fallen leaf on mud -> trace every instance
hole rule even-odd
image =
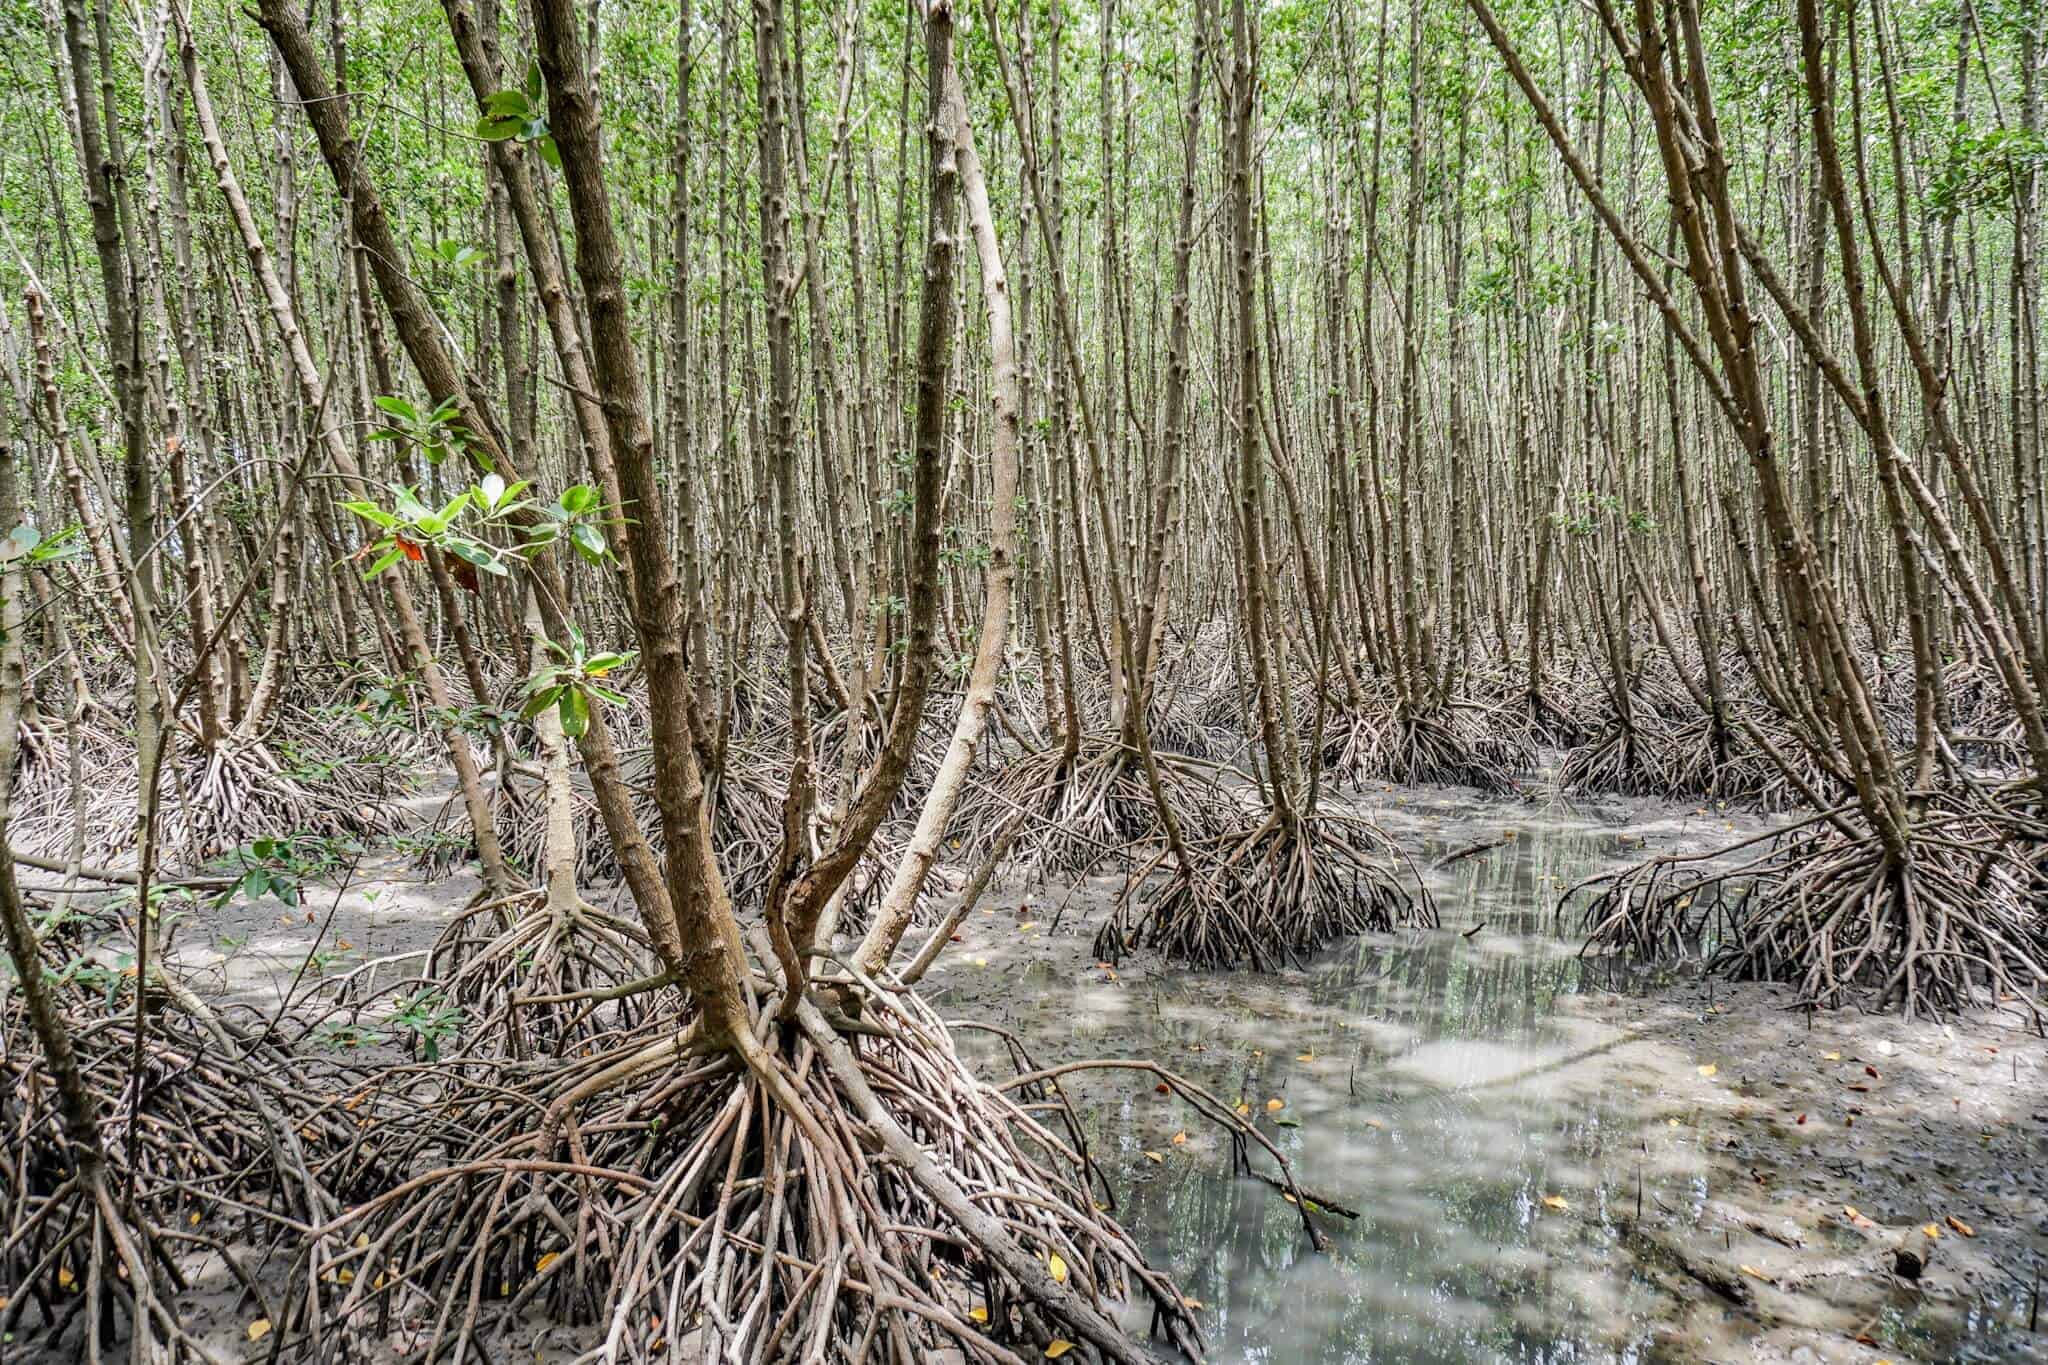
[[[1068,1268],[1066,1263],[1057,1252],[1050,1254],[1047,1262],[1049,1271],[1052,1277],[1056,1282],[1065,1283],[1068,1277]]]
[[[978,957],[971,959],[973,966],[984,968],[988,966],[988,960],[984,957]]]
[[[1192,1310],[1199,1310],[1205,1307],[1204,1303],[1198,1299],[1188,1296],[1183,1296],[1182,1301],[1183,1306]]]
[[[1385,1131],[1385,1124],[1377,1119],[1368,1118],[1363,1121],[1369,1127],[1381,1131]]]
[[[551,1252],[543,1255],[536,1261],[536,1273],[545,1273],[554,1262],[559,1259],[559,1253]]]
[[[1164,1159],[1163,1153],[1153,1150],[1147,1150],[1142,1154],[1150,1160],[1156,1163],[1163,1163]]]
[[[1838,1051],[1831,1051],[1823,1054],[1823,1060],[1830,1061],[1840,1061],[1843,1055]]]
[[[1940,1226],[1931,1222],[1924,1225],[1920,1230],[1931,1240],[1939,1240],[1943,1234]]]
[[[67,1289],[71,1288],[75,1282],[75,1274],[67,1267],[59,1267],[57,1274],[57,1282],[60,1288]]]
[[[1875,1226],[1872,1220],[1863,1215],[1853,1206],[1844,1205],[1843,1213],[1854,1227],[1867,1228]]]
[[[1026,921],[1018,924],[1018,931],[1022,932],[1030,930],[1036,927],[1037,921]]]
[[[1771,1275],[1760,1268],[1743,1263],[1739,1268],[1743,1273],[1766,1283],[1773,1283]]]
[[[1176,1146],[1185,1145],[1189,1139],[1185,1129],[1174,1134],[1170,1140],[1172,1144]]]
[[[260,1340],[270,1332],[272,1323],[267,1319],[258,1319],[251,1322],[246,1329],[247,1338],[252,1342]]]
[[[1873,1067],[1866,1064],[1863,1068],[1863,1073],[1873,1079],[1879,1079],[1879,1072]]]
[[[1704,1078],[1710,1078],[1716,1075],[1718,1071],[1718,1065],[1709,1063],[1698,1067],[1698,1074]]]
[[[1297,1055],[1296,1060],[1300,1062],[1311,1062],[1315,1060],[1315,1054],[1312,1052],[1305,1052]]]
[[[1806,1124],[1808,1120],[1808,1116],[1802,1113],[1797,1116],[1796,1124],[1802,1126]]]
[[[1966,1238],[1973,1238],[1977,1235],[1972,1227],[1950,1214],[1945,1220],[1949,1227],[1959,1234]]]
[[[1558,1195],[1548,1195],[1543,1197],[1542,1202],[1545,1207],[1559,1211],[1568,1211],[1570,1207],[1567,1200]]]
[[[1046,1346],[1044,1356],[1049,1359],[1063,1356],[1072,1349],[1072,1343],[1064,1339],[1055,1339]]]
[[[1160,1082],[1154,1086],[1155,1092],[1163,1095],[1171,1093],[1171,1088],[1166,1082]]]
[[[986,1323],[989,1318],[989,1311],[986,1307],[977,1305],[968,1311],[969,1318],[978,1323]]]
[[[1266,1103],[1265,1107],[1268,1112],[1276,1112],[1284,1108],[1284,1100],[1277,1098],[1270,1098]]]

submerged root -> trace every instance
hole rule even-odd
[[[756,1034],[733,1051],[698,1052],[673,1014],[650,1020],[596,1056],[552,1064],[523,1078],[421,1082],[445,1089],[421,1102],[417,1124],[436,1133],[445,1163],[338,1220],[332,1230],[351,1246],[348,1286],[328,1302],[326,1318],[359,1344],[370,1337],[428,1360],[491,1348],[530,1309],[601,1328],[607,1359],[922,1360],[948,1345],[985,1362],[1039,1359],[1059,1340],[1123,1362],[1145,1358],[1114,1323],[1115,1304],[1136,1292],[1151,1304],[1155,1331],[1181,1350],[1200,1346],[1181,1295],[1091,1197],[1075,1138],[1046,1129],[1022,1105],[968,1073],[942,1023],[912,995],[882,994],[848,1037],[807,1004],[787,1028],[763,1013]],[[317,1323],[307,1314],[291,1330],[309,1336]]]
[[[1853,998],[1874,1008],[1940,1015],[2007,997],[2036,1002],[2048,981],[2048,915],[2043,915],[2038,867],[2048,827],[1977,795],[1948,798],[1918,814],[1902,854],[1836,811],[1716,856],[1762,846],[1763,853],[1735,865],[1714,865],[1704,857],[1672,855],[1581,885],[1599,887],[1581,915],[1588,947],[1653,958],[1702,954],[1710,971],[1728,977],[1794,983],[1811,1006],[1836,1007]]]
[[[1303,960],[1342,936],[1411,926],[1434,927],[1438,920],[1433,901],[1410,865],[1416,884],[1412,893],[1393,870],[1403,855],[1376,827],[1357,817],[1318,814],[1286,822],[1271,815],[1254,830],[1189,843],[1190,865],[1164,870],[1165,853],[1131,879],[1116,912],[1097,934],[1096,956],[1114,962],[1130,947],[1142,945],[1196,967],[1271,970]],[[1150,898],[1138,903],[1136,892],[1148,883],[1156,888]]]

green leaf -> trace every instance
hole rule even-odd
[[[560,686],[542,686],[522,708],[519,714],[521,719],[530,721],[541,712],[551,706],[556,704],[563,690]]]
[[[366,501],[345,501],[340,505],[346,510],[387,529],[398,525],[397,519],[377,505]]]
[[[571,739],[580,739],[588,728],[589,718],[588,702],[580,691],[574,688],[564,688],[558,703],[558,709],[564,734]]]
[[[475,137],[492,142],[510,140],[518,136],[525,128],[525,120],[517,116],[487,116],[478,119],[473,131]]]
[[[572,526],[570,533],[572,543],[581,556],[589,563],[598,564],[603,562],[608,552],[608,548],[601,533],[593,526],[587,523],[579,523]]]
[[[394,545],[363,573],[364,580],[372,579],[387,570],[405,556],[402,549]]]
[[[530,105],[539,108],[544,94],[544,83],[543,74],[536,60],[530,59],[524,75],[524,93]]]
[[[550,134],[541,136],[535,140],[535,145],[543,159],[553,168],[559,170],[562,164],[558,147],[554,138]]]
[[[523,118],[530,114],[532,106],[526,91],[515,89],[507,89],[495,92],[486,97],[483,108],[486,115],[495,117],[516,116]]]
[[[373,398],[373,404],[382,411],[409,423],[416,423],[420,420],[418,411],[412,404],[403,399],[388,395],[381,395]]]
[[[559,505],[564,512],[572,516],[584,514],[596,508],[599,504],[599,496],[596,490],[590,486],[578,484],[565,489],[558,499]]]

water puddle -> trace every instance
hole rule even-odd
[[[1068,1085],[1133,1234],[1203,1307],[1211,1358],[1219,1362],[1566,1361],[1698,1358],[1703,1331],[1732,1344],[1751,1329],[1733,1316],[1678,1303],[1622,1241],[1621,1220],[1698,1214],[1729,1176],[1706,1121],[1673,1098],[1673,1070],[1692,1081],[1692,1067],[1585,1004],[1637,985],[1579,957],[1576,937],[1553,921],[1558,894],[1586,876],[1641,859],[1646,837],[1661,849],[1722,843],[1759,827],[1716,812],[1547,807],[1413,794],[1370,809],[1417,859],[1440,903],[1443,930],[1355,939],[1299,970],[1267,975],[1106,968],[1039,936],[1028,893],[988,912],[969,939],[969,975],[1005,977],[1005,987],[963,989],[949,1015],[1004,1018],[1044,1065],[1089,1057],[1150,1056],[1246,1111],[1289,1158],[1310,1193],[1358,1212],[1355,1221],[1328,1218],[1332,1250],[1310,1251],[1296,1211],[1260,1180],[1232,1176],[1228,1141],[1176,1099],[1125,1073],[1088,1073]]]

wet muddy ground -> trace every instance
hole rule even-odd
[[[1764,827],[1720,810],[1641,802],[1484,801],[1468,791],[1413,789],[1372,793],[1359,802],[1417,860],[1440,904],[1441,929],[1361,938],[1281,973],[1190,973],[1135,956],[1108,967],[1089,948],[1122,880],[995,887],[925,985],[946,1017],[997,1023],[1018,1033],[1041,1065],[1098,1057],[1149,1056],[1239,1103],[1290,1158],[1302,1184],[1358,1217],[1322,1216],[1332,1249],[1310,1251],[1296,1213],[1263,1182],[1233,1177],[1226,1138],[1131,1073],[1084,1073],[1066,1080],[1128,1226],[1198,1301],[1214,1361],[2048,1360],[2048,1334],[2028,1329],[2048,1248],[2048,1049],[2012,1010],[1934,1024],[1846,1011],[1808,1015],[1782,989],[1707,985],[1680,970],[1648,975],[1582,961],[1556,896],[1588,874],[1665,850],[1711,848]],[[196,916],[179,931],[179,959],[224,994],[272,1001],[307,969],[334,974],[421,949],[475,888],[468,877],[425,879],[383,853],[297,908],[259,900]],[[572,1333],[541,1330],[532,1344],[547,1358],[576,1348]],[[960,1032],[961,1047],[1001,1067],[988,1035]],[[401,956],[375,970],[397,976],[418,966]]]

